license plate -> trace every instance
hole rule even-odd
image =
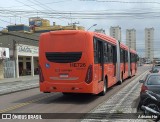
[[[68,78],[68,74],[60,74],[60,78]]]

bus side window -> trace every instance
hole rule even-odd
[[[109,51],[109,62],[113,62],[113,54],[112,47],[109,43],[108,45]]]
[[[135,62],[135,55],[131,53],[131,63]]]
[[[136,53],[136,64],[139,60],[139,57]]]
[[[95,38],[94,41],[94,62],[95,64],[98,63],[98,57],[99,59],[98,55],[99,57],[98,52],[98,42]]]
[[[104,63],[105,63],[109,62],[109,58],[108,57],[109,51],[107,42],[104,42]]]
[[[126,54],[125,56],[125,50],[123,50],[123,63],[127,62],[126,61],[126,57],[125,59]]]
[[[132,61],[134,64],[135,61],[134,54],[132,54]]]
[[[123,49],[120,49],[120,62],[123,63]]]
[[[130,53],[130,63],[132,63],[132,53]]]
[[[116,63],[117,62],[117,58],[116,47],[114,46],[112,46],[113,54],[113,63]]]
[[[128,51],[125,51],[125,56],[126,54],[125,59],[127,63],[128,61]]]

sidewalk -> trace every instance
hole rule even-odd
[[[30,89],[35,88],[39,86],[39,76],[37,75],[35,76],[23,76],[19,78],[9,78],[1,79],[0,82],[0,95],[8,94],[11,93],[20,91]]]
[[[39,76],[37,75],[33,76],[21,76],[18,78],[8,78],[0,79],[0,84],[3,83],[15,82],[24,81],[37,80],[39,79]]]

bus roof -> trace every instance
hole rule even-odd
[[[56,31],[45,32],[43,33],[39,36],[48,35],[65,35],[72,34],[81,33],[85,33],[85,31],[77,30],[58,30]]]
[[[106,40],[109,39],[112,44],[116,44],[116,39],[114,38],[101,33],[94,32],[94,35],[98,37],[102,38]],[[120,45],[120,47],[128,51],[128,47],[124,44],[121,42]]]
[[[131,49],[130,48],[130,52],[136,54],[137,54],[135,50]]]
[[[107,35],[100,33],[88,31],[80,30],[60,30],[56,31],[53,31],[42,33],[41,36],[46,35],[51,35],[49,34],[53,35],[51,34],[56,35],[64,35],[71,34],[84,33],[89,34],[98,38],[100,38],[104,40],[111,40],[109,42],[115,45],[116,45],[116,39]],[[128,46],[127,46],[121,42],[120,45],[120,47],[126,50],[128,50]],[[136,51],[131,49],[130,48],[130,52],[136,54]]]
[[[120,46],[121,48],[127,50],[127,52],[129,48],[127,47],[129,46],[127,46],[123,43],[121,41]]]
[[[71,34],[84,33],[86,31],[76,30],[60,30],[58,31],[50,31],[49,33],[52,35],[66,35]]]
[[[105,40],[110,40],[110,43],[114,44],[115,46],[116,44],[116,39],[114,39],[114,38],[101,33],[93,32],[92,32],[94,36],[101,38]]]
[[[84,33],[94,36],[98,38],[100,38],[106,40],[110,40],[110,44],[111,43],[115,45],[116,45],[116,40],[113,38],[104,34],[95,32],[80,30],[60,30],[58,31],[53,31],[42,33],[41,36],[46,35],[51,35],[49,34],[54,35],[64,35],[71,34]]]

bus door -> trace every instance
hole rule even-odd
[[[103,81],[104,71],[104,65],[103,61],[104,63],[103,58],[103,42],[98,40],[98,57],[99,69],[98,67],[99,71],[99,75],[98,78],[99,76],[99,81]]]
[[[95,72],[97,75],[98,80],[97,78],[98,81],[103,81],[104,72],[103,53],[104,52],[103,49],[103,42],[99,40],[96,38],[94,40],[94,61],[96,65],[95,66]]]

